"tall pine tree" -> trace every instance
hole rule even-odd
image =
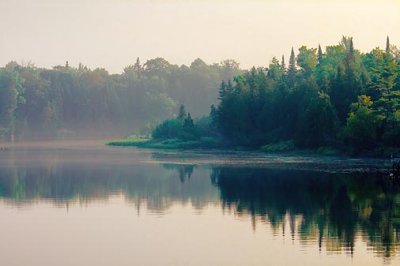
[[[388,56],[389,55],[391,51],[390,50],[390,45],[389,36],[387,36],[386,43],[386,47],[385,52]]]
[[[318,45],[318,61],[320,64],[323,57],[323,53],[320,45]]]
[[[288,79],[289,87],[294,87],[295,82],[295,78],[297,70],[296,67],[296,60],[293,48],[292,46],[290,57],[289,60],[288,73],[287,75]]]

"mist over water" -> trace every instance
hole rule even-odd
[[[400,6],[398,0],[154,0],[0,0],[0,264],[9,266],[130,265],[353,265],[400,265],[400,63]]]
[[[90,264],[105,265],[116,262],[120,265],[140,264],[195,265],[247,264],[262,265],[270,263],[277,265],[289,264],[326,265],[339,263],[345,265],[372,265],[383,264],[396,265],[399,260],[399,183],[369,169],[380,169],[382,161],[370,161],[354,160],[345,173],[332,171],[335,160],[304,158],[300,165],[309,160],[310,166],[300,168],[296,157],[279,157],[243,154],[239,152],[189,152],[161,151],[106,147],[97,142],[49,142],[45,143],[30,143],[4,146],[0,154],[0,229],[2,236],[0,256],[6,265],[85,265]],[[327,171],[316,171],[316,166]],[[101,251],[107,255],[96,256]]]

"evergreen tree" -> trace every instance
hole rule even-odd
[[[140,62],[140,61],[139,57],[137,57],[136,61],[133,67],[134,72],[135,72],[138,78],[140,78],[143,71],[143,68]]]
[[[220,85],[218,90],[219,94],[219,99],[221,103],[225,98],[226,100],[227,94],[227,83],[226,85],[225,81],[222,81]]]
[[[337,117],[333,106],[330,101],[329,95],[325,93],[321,93],[313,92],[307,100],[305,110],[299,114],[299,121],[296,136],[296,141],[300,147],[318,147],[330,145],[334,142],[335,138],[337,122]]]
[[[211,105],[210,110],[210,114],[209,114],[211,122],[210,120],[210,126],[212,130],[216,130],[217,129],[218,117],[218,112],[216,107],[214,106],[216,105]]]
[[[189,112],[184,120],[183,128],[184,127],[186,129],[190,130],[194,128],[194,123],[190,113]]]
[[[287,74],[289,85],[292,88],[294,86],[295,82],[295,78],[297,70],[296,67],[296,60],[294,52],[293,47],[292,47],[290,56],[289,61],[288,71]]]
[[[355,59],[355,54],[354,49],[353,38],[350,38],[349,41],[349,47],[347,57],[348,57],[348,61],[354,61]]]
[[[294,73],[296,70],[296,63],[294,51],[293,47],[292,47],[290,56],[289,61],[289,73]]]
[[[391,53],[390,45],[389,36],[387,36],[386,43],[385,53],[388,55]]]
[[[318,45],[318,62],[321,63],[323,57],[323,53],[320,45]]]
[[[187,116],[185,107],[182,103],[179,108],[179,110],[177,118],[179,120],[184,120],[186,117]]]

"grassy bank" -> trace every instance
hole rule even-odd
[[[136,136],[130,136],[126,138],[116,139],[111,141],[107,143],[107,145],[114,146],[137,146],[141,144],[143,144],[150,141],[150,138],[146,137]]]
[[[261,147],[260,149],[251,149],[242,147],[232,146],[227,143],[217,139],[209,137],[204,137],[197,140],[184,140],[175,138],[169,139],[153,139],[146,137],[131,136],[126,138],[114,140],[107,143],[107,145],[111,146],[149,148],[158,149],[210,149],[233,150],[247,150],[260,151],[268,154],[272,154],[294,156],[331,156],[372,158],[400,158],[400,150],[392,148],[380,149],[361,152],[357,152],[335,149],[331,147],[321,147],[314,149],[300,149],[296,147],[292,141],[287,141],[269,144]]]
[[[169,139],[153,139],[142,137],[130,137],[123,139],[119,139],[112,141],[108,142],[107,145],[114,146],[131,146],[143,148],[168,149],[220,149],[227,148],[228,146],[213,138],[207,138],[205,137],[198,140],[193,140]]]
[[[271,153],[300,155],[323,156],[339,156],[363,158],[400,158],[400,149],[393,147],[386,147],[384,146],[366,150],[357,150],[351,147],[343,147],[339,148],[327,147],[319,147],[312,149],[300,149],[296,147],[294,141],[281,141],[283,142],[272,143],[261,147],[262,152]]]

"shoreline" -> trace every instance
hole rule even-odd
[[[395,162],[396,160],[400,160],[400,155],[394,156],[392,157],[384,153],[379,155],[373,152],[365,153],[361,153],[354,155],[349,154],[334,148],[328,147],[322,147],[314,149],[303,149],[295,148],[288,150],[279,150],[273,151],[263,150],[262,148],[254,149],[248,147],[232,146],[226,144],[215,142],[191,141],[182,141],[175,139],[156,140],[145,138],[141,139],[138,138],[134,139],[119,139],[107,142],[106,143],[107,146],[120,147],[134,147],[147,149],[170,150],[188,150],[211,151],[234,152],[253,152],[265,155],[290,156],[321,157],[347,159],[370,159],[389,160]]]

